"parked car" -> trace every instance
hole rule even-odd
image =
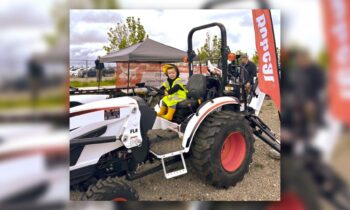
[[[90,77],[96,77],[97,73],[95,68],[93,67],[91,67],[87,69],[83,69],[78,72],[78,76],[81,77],[85,78]]]
[[[78,76],[78,72],[79,68],[73,67],[71,67],[70,70],[70,76],[77,77]]]
[[[102,70],[102,76],[105,76],[103,77],[108,76],[114,76],[116,69],[115,71],[115,67],[108,67]]]

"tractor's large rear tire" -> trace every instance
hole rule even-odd
[[[96,184],[90,185],[89,189],[84,193],[81,199],[82,200],[108,201],[115,201],[119,202],[136,200],[140,199],[136,191],[130,186],[124,182],[115,178],[107,177],[109,178],[104,179],[100,179]]]
[[[193,166],[201,178],[215,187],[223,188],[227,188],[234,185],[243,179],[244,175],[248,172],[250,163],[252,162],[252,156],[254,152],[254,139],[252,130],[249,124],[245,119],[243,115],[228,111],[221,111],[213,113],[204,120],[195,135],[191,149]]]

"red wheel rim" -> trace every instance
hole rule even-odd
[[[115,198],[111,201],[118,202],[124,202],[129,201],[125,198],[121,197],[116,197],[118,198]]]
[[[267,209],[268,210],[306,210],[306,208],[303,201],[302,200],[297,194],[292,192],[287,192],[289,193],[283,193],[280,202],[276,202],[270,205]]]
[[[245,158],[246,152],[246,145],[245,140],[243,136],[240,132],[231,132],[226,138],[222,147],[221,152],[221,163],[224,169],[229,172],[233,172],[237,170],[241,165]]]

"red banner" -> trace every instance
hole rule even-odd
[[[271,97],[280,112],[280,96],[279,75],[278,71],[276,49],[272,21],[270,11],[268,10],[258,9],[256,10],[252,10],[254,29],[255,29],[256,45],[257,53],[258,51],[259,62],[258,79],[259,89]]]
[[[324,24],[327,45],[330,64],[329,81],[329,102],[331,113],[340,120],[350,125],[350,52],[350,0],[323,0]]]

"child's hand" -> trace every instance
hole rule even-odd
[[[164,95],[167,96],[168,94],[168,92],[166,91],[164,91]]]

